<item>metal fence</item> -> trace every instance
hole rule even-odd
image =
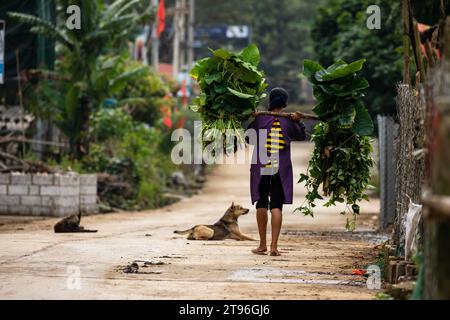
[[[403,251],[405,240],[405,230],[403,226],[403,222],[409,206],[410,202],[421,204],[421,198],[422,188],[425,170],[425,124],[425,102],[421,93],[411,86],[401,84],[397,88],[398,92],[397,99],[397,107],[400,126],[399,127],[398,142],[396,148],[397,166],[396,175],[397,179],[396,184],[396,218],[394,231],[394,242],[399,253]]]
[[[396,172],[395,141],[398,134],[398,126],[392,116],[386,116],[380,115],[377,117],[379,132],[379,155],[380,197],[380,229],[385,231],[388,227],[392,226],[395,220],[396,204],[396,196],[395,192],[396,178]]]

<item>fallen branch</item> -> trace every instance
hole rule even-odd
[[[7,167],[6,169],[0,169],[0,173],[5,173],[18,172],[22,172],[26,171],[23,166],[15,166],[11,167]]]
[[[1,160],[0,162],[0,167],[3,169],[7,169],[8,168]]]
[[[10,154],[3,152],[0,151],[0,157],[14,161],[22,165],[24,170],[28,170],[30,166],[29,165],[29,164],[22,160]]]
[[[29,167],[28,171],[31,173],[42,173],[44,172],[50,174],[60,173],[61,174],[65,172],[62,170],[57,168],[51,167],[40,161],[26,161],[26,162],[29,166]]]
[[[291,118],[294,114],[298,114],[302,119],[319,120],[319,117],[314,115],[309,114],[300,112],[288,113],[283,113],[267,111],[257,111],[259,112],[255,112],[254,115],[256,117],[260,115],[269,115],[274,116],[287,118]]]
[[[5,160],[10,160],[16,163],[9,165],[4,162],[6,161],[0,161],[0,172],[5,173],[3,172],[8,172],[23,171],[29,173],[47,173],[52,174],[59,173],[63,173],[63,171],[56,168],[53,168],[40,161],[31,161],[23,160],[11,154],[0,151],[0,159]]]

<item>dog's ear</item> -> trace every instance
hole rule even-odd
[[[235,207],[234,200],[231,205],[231,208],[234,208]]]

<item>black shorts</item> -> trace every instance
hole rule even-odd
[[[256,204],[256,209],[262,208],[271,209],[278,209],[283,210],[284,196],[283,188],[279,172],[275,175],[263,175],[258,188],[260,197]],[[268,200],[270,196],[270,201]]]

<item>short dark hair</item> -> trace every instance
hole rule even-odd
[[[271,90],[269,97],[270,101],[269,102],[269,110],[272,110],[278,108],[286,108],[289,97],[288,93],[285,89],[281,88],[275,88]]]

